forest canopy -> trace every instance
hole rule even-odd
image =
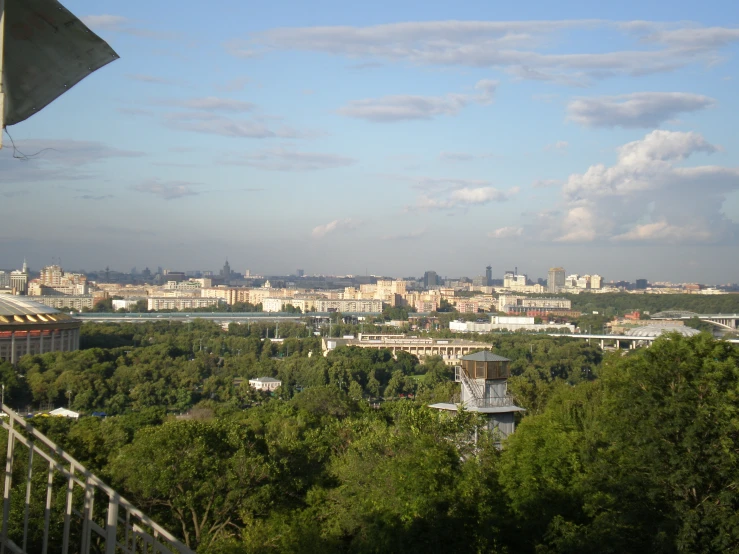
[[[739,449],[739,353],[735,346],[704,333],[690,338],[666,334],[648,348],[605,354],[593,345],[567,338],[515,335],[485,337],[481,345],[512,359],[509,392],[525,410],[513,435],[499,444],[495,435],[484,432],[482,415],[466,412],[454,415],[428,409],[428,403],[453,399],[459,393],[451,371],[439,358],[424,360],[383,350],[340,348],[323,357],[319,341],[299,325],[285,327],[283,343],[267,339],[268,329],[255,325],[225,330],[201,320],[186,324],[84,325],[81,352],[24,357],[17,368],[0,367],[11,406],[67,405],[84,413],[103,409],[108,417],[33,418],[34,425],[199,553],[326,552],[440,552],[461,551],[515,553],[664,552],[739,552],[739,465],[735,454]],[[249,389],[243,378],[273,374],[284,383],[273,395]],[[25,492],[17,484],[13,494],[22,498]]]

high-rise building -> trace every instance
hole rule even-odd
[[[22,270],[18,271],[19,270],[12,271],[10,275],[10,285],[14,295],[27,295],[29,274],[26,260],[24,259]]]
[[[297,269],[296,272],[296,276],[300,278],[304,277],[304,270],[302,269]]]
[[[555,267],[549,269],[548,275],[548,279],[547,284],[548,292],[555,293],[559,291],[565,287],[565,269],[561,267]]]
[[[638,290],[643,290],[647,288],[648,284],[648,283],[647,279],[637,279],[635,283],[635,288]]]
[[[484,287],[488,286],[488,280],[486,276],[481,275],[473,278],[473,286],[476,287]]]
[[[438,274],[434,271],[426,271],[424,275],[424,284],[425,288],[429,288],[434,287],[438,285]]]
[[[511,271],[510,270],[504,273],[504,287],[510,288],[513,287],[519,287],[526,286],[527,282],[527,276],[524,274],[517,274],[517,270]]]
[[[591,276],[591,289],[601,289],[602,287],[603,280],[602,276],[596,274]]]
[[[576,283],[576,287],[579,289],[587,289],[591,288],[591,276],[589,275],[585,275],[578,278]]]
[[[231,268],[229,263],[228,260],[226,260],[222,269],[220,273],[220,275],[226,285],[229,281],[231,277]]]
[[[492,286],[492,267],[490,266],[486,266],[486,274],[485,272],[486,281],[485,286]]]

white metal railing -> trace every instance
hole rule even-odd
[[[48,554],[55,476],[60,475],[66,479],[66,489],[60,492],[66,495],[63,534],[61,549],[62,554],[69,554],[73,535],[80,538],[71,551],[89,554],[95,537],[98,543],[104,542],[104,554],[148,552],[171,554],[193,554],[195,553],[107,485],[7,406],[2,405],[2,410],[8,417],[2,417],[2,427],[8,431],[8,439],[3,509],[2,529],[0,537],[0,554],[10,551],[16,554],[27,554],[34,457],[39,456],[48,463],[43,529],[42,554]],[[17,442],[26,447],[28,451],[22,535],[10,538],[9,531],[11,508],[11,494]],[[75,487],[80,487],[84,492],[82,511],[75,507]],[[107,497],[107,510],[95,510],[96,496]],[[105,511],[103,523],[100,515],[101,511]],[[95,521],[97,515],[102,524]],[[13,539],[20,540],[21,546]]]
[[[471,379],[465,370],[459,366],[455,366],[455,381],[462,383],[462,386],[466,388],[473,400],[465,403],[468,407],[488,408],[493,407],[503,407],[516,406],[511,396],[506,395],[501,397],[486,397],[484,390],[476,383],[474,379]]]
[[[469,376],[465,370],[462,367],[459,372],[462,380],[462,385],[467,388],[468,391],[474,400],[474,405],[479,407],[484,398],[484,393],[476,383]]]

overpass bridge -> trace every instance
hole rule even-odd
[[[628,349],[634,349],[640,346],[647,346],[661,336],[642,336],[626,335],[604,334],[579,334],[575,333],[571,334],[553,333],[547,334],[552,337],[565,337],[585,340],[589,343],[594,340],[598,343],[601,349],[605,349],[609,344],[616,349],[621,349],[621,343],[628,343]],[[735,344],[739,344],[739,339],[723,339],[727,342]]]
[[[160,321],[178,322],[185,323],[198,319],[212,321],[225,327],[232,323],[249,323],[262,322],[266,323],[285,322],[303,322],[309,319],[315,323],[326,323],[337,313],[325,312],[310,312],[306,314],[278,312],[184,312],[162,313],[84,313],[74,314],[74,317],[84,322],[105,323],[146,323]],[[364,317],[377,314],[341,312],[341,317],[360,319]]]
[[[739,314],[700,314],[688,311],[678,310],[667,310],[651,315],[649,319],[656,320],[688,320],[694,318],[701,320],[727,330],[735,330],[739,329]]]

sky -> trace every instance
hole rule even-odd
[[[0,268],[20,267],[24,256],[35,269],[59,260],[69,269],[165,267],[173,270],[218,269],[227,258],[235,270],[266,274],[282,273],[416,275],[432,269],[442,276],[481,275],[488,264],[497,278],[513,267],[533,278],[545,276],[550,266],[563,266],[568,273],[601,274],[608,280],[739,282],[739,8],[734,1],[510,2],[460,1],[247,1],[226,0],[165,2],[68,0],[62,3],[112,46],[121,58],[97,71],[30,119],[8,127],[18,151],[33,158],[17,160],[11,147],[0,152]]]

